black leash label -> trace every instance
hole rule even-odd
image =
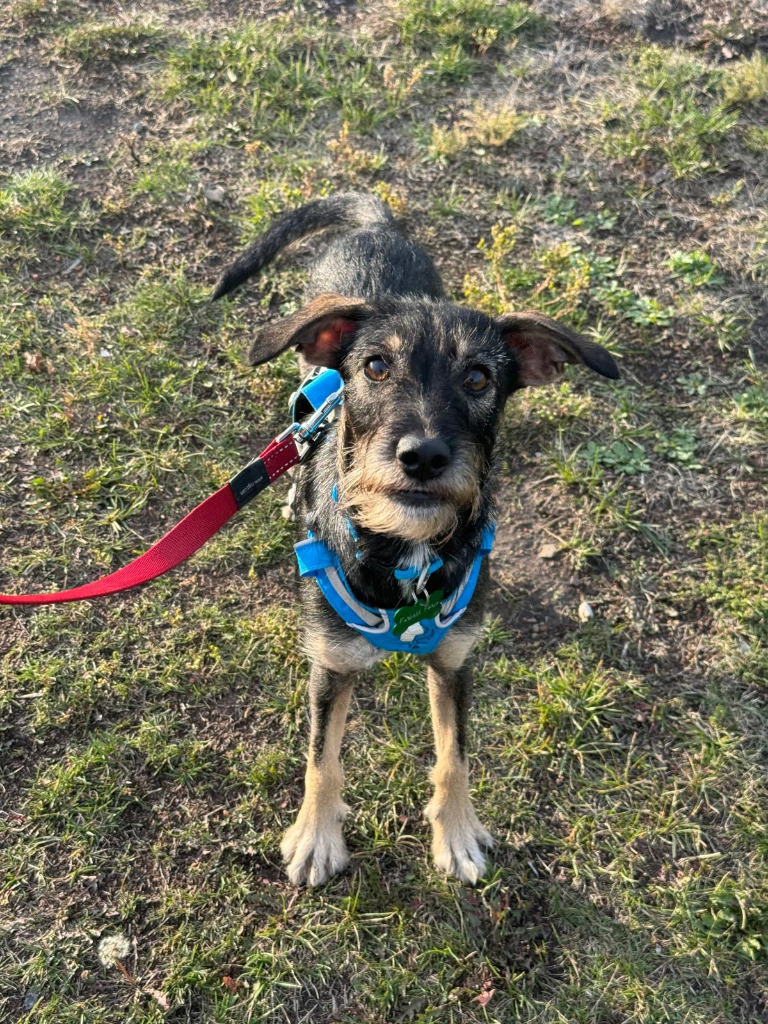
[[[229,481],[238,509],[242,507],[269,485],[270,481],[266,467],[261,459],[256,459]]]

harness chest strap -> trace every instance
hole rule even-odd
[[[313,577],[329,604],[344,622],[367,638],[372,645],[387,650],[414,651],[427,654],[437,646],[447,630],[462,616],[473,596],[484,557],[491,551],[495,532],[495,523],[484,527],[479,548],[462,582],[450,596],[442,601],[439,613],[417,630],[407,631],[401,636],[394,634],[396,609],[373,608],[358,600],[352,591],[336,554],[322,541],[310,534],[308,539],[294,545],[301,578]],[[415,574],[409,572],[405,579]]]

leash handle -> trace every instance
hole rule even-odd
[[[227,483],[197,506],[148,550],[124,567],[91,583],[59,592],[17,596],[0,594],[0,605],[31,605],[60,603],[96,598],[130,589],[155,579],[184,562],[218,532],[237,511],[300,460],[301,454],[296,444],[295,431],[272,441],[260,455]]]

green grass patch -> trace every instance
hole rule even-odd
[[[637,94],[633,100],[605,100],[602,116],[606,126],[604,149],[609,156],[632,160],[655,161],[669,166],[675,178],[689,178],[718,170],[727,155],[723,144],[730,138],[740,116],[718,92],[718,76],[694,58],[657,47],[651,47],[643,51],[630,62],[629,78]]]
[[[86,65],[114,61],[125,61],[143,57],[156,51],[164,45],[164,36],[160,27],[149,22],[138,20],[126,23],[110,24],[95,20],[68,29],[54,40],[53,49],[57,56],[70,60],[76,60]]]
[[[667,326],[672,321],[672,312],[653,296],[640,294],[622,284],[620,267],[614,259],[585,249],[579,242],[568,241],[536,249],[526,248],[526,255],[521,259],[520,231],[517,225],[503,226],[499,224],[492,228],[490,241],[482,239],[478,247],[485,257],[486,267],[482,272],[468,275],[464,283],[464,294],[469,304],[495,314],[514,307],[538,308],[552,316],[569,316],[578,325],[586,323],[587,311],[626,320],[639,327]]]
[[[514,140],[519,141],[520,134],[533,119],[516,111],[514,107],[503,105],[494,107],[478,104],[448,129],[433,124],[430,137],[424,137],[423,131],[417,129],[417,135],[426,151],[427,158],[435,162],[450,162],[471,145],[475,155],[483,156],[487,149],[503,149]]]
[[[747,105],[756,104],[768,98],[768,59],[759,49],[755,49],[750,59],[743,58],[737,62],[726,67],[722,74],[721,89],[726,102],[739,105]]]
[[[78,226],[85,217],[85,210],[76,211],[66,201],[72,190],[71,183],[53,168],[40,168],[8,175],[0,187],[0,229],[8,235],[27,240],[37,237],[53,240],[70,236],[74,227]]]
[[[189,37],[185,48],[172,50],[167,57],[168,68],[162,82],[163,93],[170,99],[181,99],[207,115],[225,136],[240,136],[246,143],[295,142],[310,127],[325,129],[334,118],[341,118],[355,132],[368,132],[400,108],[402,97],[401,85],[394,83],[386,87],[382,65],[373,59],[373,40],[360,34],[339,39],[320,21],[282,16],[265,22],[244,23],[213,38],[208,33]]]
[[[534,32],[541,27],[543,19],[525,3],[496,3],[492,0],[397,0],[394,10],[398,35],[404,44],[431,51],[433,60],[439,60],[440,49],[455,47],[464,54],[483,53],[491,47],[512,42],[521,34]]]
[[[768,151],[768,128],[757,126],[751,126],[746,131],[744,137],[744,144],[749,151],[756,154],[762,154]]]
[[[512,43],[521,35],[529,37],[541,28],[543,21],[527,4],[514,2],[499,4],[491,0],[397,0],[393,8],[393,20],[400,38],[404,44],[424,54],[432,71],[439,79],[460,82],[470,77],[477,64],[476,57],[494,47]]]
[[[169,144],[146,147],[142,155],[142,165],[136,175],[131,190],[134,194],[148,196],[152,199],[161,201],[171,199],[188,190],[199,178],[199,173],[196,168],[195,159],[199,154],[204,154],[209,144],[206,138],[198,138],[191,140],[175,140]]]
[[[76,0],[7,0],[0,12],[0,27],[12,29],[22,26],[26,32],[40,31],[49,26],[56,25],[61,19],[66,19],[83,11],[83,5]]]
[[[768,578],[768,518],[756,515],[725,526],[710,526],[700,530],[691,545],[704,556],[703,578],[696,584],[695,593],[704,598],[719,620],[719,632],[731,664],[741,677],[764,684],[768,674],[768,590],[765,585]]]
[[[717,272],[718,268],[710,256],[701,250],[695,250],[688,253],[681,251],[674,252],[670,257],[667,264],[670,273],[675,277],[681,279],[693,287],[713,287],[722,284],[724,280],[723,276]]]

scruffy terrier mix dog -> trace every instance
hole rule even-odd
[[[425,811],[433,826],[433,853],[437,868],[474,884],[485,870],[483,848],[492,845],[470,802],[467,761],[467,721],[472,679],[467,660],[479,634],[488,582],[486,554],[492,541],[495,438],[506,401],[519,388],[555,381],[565,362],[582,363],[608,379],[620,376],[610,353],[536,311],[513,313],[493,318],[446,300],[441,280],[429,256],[400,232],[387,205],[371,195],[348,193],[321,199],[283,216],[224,274],[213,297],[223,296],[269,264],[284,247],[309,234],[334,229],[333,236],[312,271],[307,304],[299,312],[259,332],[250,359],[259,365],[295,345],[303,364],[337,369],[344,381],[343,408],[299,472],[297,484],[298,518],[306,539],[297,545],[302,581],[304,640],[310,661],[311,728],[304,803],[281,845],[291,881],[319,886],[349,862],[341,827],[348,810],[342,799],[341,743],[354,675],[395,649],[427,654],[427,675],[436,749],[433,796]],[[392,628],[401,608],[406,608],[406,623]]]

